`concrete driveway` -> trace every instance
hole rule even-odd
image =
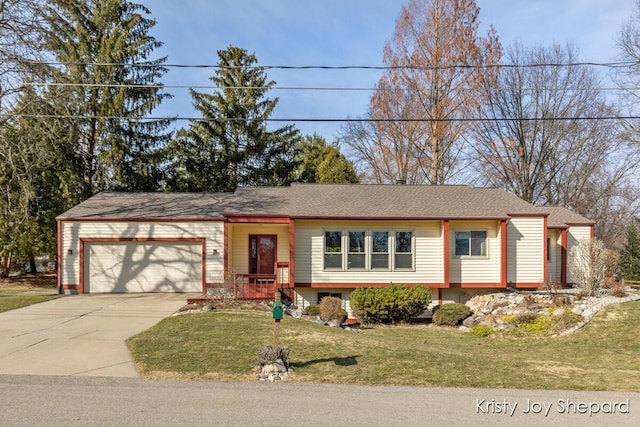
[[[11,311],[0,313],[0,374],[139,377],[124,340],[151,327],[186,304],[186,299],[196,296],[193,294],[123,294],[73,295]]]

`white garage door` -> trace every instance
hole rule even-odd
[[[202,247],[201,243],[157,242],[129,242],[113,243],[90,243],[85,246],[85,257],[84,292],[102,293],[107,292],[202,292]]]

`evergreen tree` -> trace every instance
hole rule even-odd
[[[630,280],[636,281],[640,280],[640,233],[638,229],[640,226],[640,218],[635,218],[631,224],[627,227],[627,239],[626,244],[622,251],[621,250],[619,265],[623,278]]]
[[[308,183],[358,183],[359,180],[353,165],[340,151],[337,145],[329,145],[324,138],[316,134],[305,136],[300,144],[300,159],[301,163],[298,173],[298,181]]]
[[[231,46],[227,49],[218,51],[219,60],[217,72],[209,79],[219,88],[212,95],[191,90],[195,108],[202,114],[202,119],[192,122],[187,129],[181,129],[170,145],[169,155],[171,159],[167,188],[174,191],[234,191],[238,186],[259,185],[287,185],[293,181],[296,164],[296,146],[300,137],[297,129],[290,125],[273,130],[267,128],[267,120],[273,112],[278,100],[265,97],[267,92],[276,82],[267,80],[264,69],[256,66],[257,58],[243,49]]]
[[[162,66],[166,58],[150,59],[154,50],[162,45],[148,34],[156,22],[146,16],[151,12],[142,5],[123,0],[51,0],[45,12],[47,27],[44,38],[44,46],[60,64],[53,77],[57,83],[69,84],[62,90],[56,90],[56,99],[49,97],[58,115],[71,116],[76,131],[65,133],[65,142],[73,147],[74,162],[79,161],[82,180],[77,186],[77,196],[81,200],[100,190],[109,189],[136,190],[157,190],[161,182],[160,167],[160,154],[170,136],[166,131],[170,120],[144,120],[162,100],[170,96],[162,91],[158,81],[167,70]]]

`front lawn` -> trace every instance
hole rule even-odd
[[[56,275],[52,273],[40,273],[36,275],[22,275],[15,277],[0,279],[0,313],[57,298],[56,291]]]
[[[7,311],[16,309],[57,298],[59,296],[53,295],[37,295],[29,294],[26,290],[18,288],[0,288],[0,313]]]
[[[286,381],[388,385],[595,390],[640,391],[640,300],[606,307],[584,328],[565,337],[547,338],[512,338],[480,337],[451,328],[410,325],[406,326],[380,326],[349,331],[321,326],[308,321],[286,317],[280,325],[280,345],[290,348],[294,372]],[[258,349],[272,342],[273,321],[270,312],[213,310],[213,312],[167,318],[151,329],[127,341],[142,376],[149,378],[180,378],[255,381],[256,377],[252,370]]]

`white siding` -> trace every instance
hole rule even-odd
[[[80,278],[79,251],[81,238],[104,239],[122,238],[135,239],[163,238],[167,239],[190,238],[204,238],[206,245],[206,279],[208,283],[221,281],[223,277],[224,263],[224,226],[222,222],[151,222],[69,222],[61,221],[61,284],[66,285],[78,285]]]
[[[450,221],[449,225],[450,229],[450,283],[499,283],[501,278],[500,263],[501,259],[500,230],[500,222],[496,221]],[[455,231],[487,231],[487,256],[467,256],[459,257],[455,256]]]
[[[571,255],[571,251],[573,247],[577,246],[581,241],[589,241],[591,238],[591,226],[571,226],[567,233],[567,249],[568,263],[570,263],[569,259]],[[567,280],[569,283],[573,283],[573,279],[569,268],[567,268]]]
[[[559,282],[561,279],[562,250],[561,230],[553,229],[548,230],[548,238],[550,239],[548,269],[548,277],[549,281],[554,281]]]
[[[440,221],[328,221],[313,220],[295,220],[295,283],[392,283],[416,283],[420,284],[439,283],[444,282],[443,263],[443,254],[442,225]],[[412,231],[414,238],[414,271],[378,271],[334,271],[324,270],[324,231],[351,231],[388,231],[391,235],[396,231]]]
[[[508,271],[507,278],[508,284],[526,283],[528,284],[543,283],[545,279],[544,274],[544,265],[547,261],[544,258],[544,248],[546,244],[544,237],[544,217],[512,217],[507,227],[508,248],[507,255]]]
[[[294,304],[301,309],[313,304],[318,304],[318,293],[326,292],[342,294],[343,307],[347,312],[350,317],[354,317],[351,309],[350,300],[350,295],[353,289],[323,289],[301,288],[297,288],[295,298]]]

